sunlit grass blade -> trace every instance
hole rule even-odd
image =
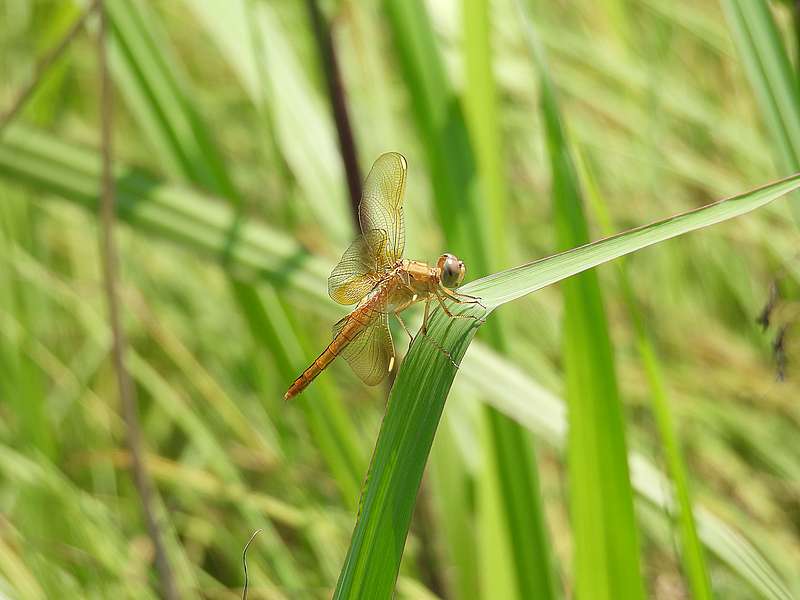
[[[492,48],[489,0],[468,0],[463,7],[466,84],[464,95],[465,119],[476,160],[478,182],[480,193],[477,207],[486,218],[484,228],[486,237],[494,241],[487,259],[494,269],[506,266],[508,259],[508,244],[506,240],[509,234],[508,195],[501,135],[498,123],[497,92],[491,61],[493,56]]]
[[[362,507],[334,595],[334,599],[388,598],[392,595],[419,486],[436,430],[456,369],[435,344],[443,342],[455,363],[460,361],[476,329],[476,322],[469,319],[449,319],[434,318],[427,336],[418,337],[405,359],[391,392],[363,496]]]
[[[390,397],[363,498],[362,508],[334,598],[390,598],[399,566],[417,491],[437,425],[450,387],[457,371],[437,345],[447,350],[458,364],[475,332],[476,323],[469,319],[450,319],[438,309],[432,317],[428,336],[419,337],[412,346],[401,367]],[[467,312],[483,317],[494,308],[542,287],[646,246],[748,212],[800,187],[800,173],[790,178],[728,200],[723,201],[545,259],[483,278],[463,288],[466,293],[475,293],[486,299],[490,308],[482,315],[480,310],[471,307]]]
[[[428,167],[436,193],[434,205],[449,248],[467,263],[471,272],[481,274],[506,265],[506,196],[495,107],[494,81],[490,66],[488,4],[479,0],[464,6],[468,83],[465,102],[470,118],[466,119],[459,100],[451,88],[426,9],[419,1],[387,1],[386,7],[393,36],[414,108],[413,114],[419,135],[425,148]],[[553,594],[547,538],[529,434],[502,414],[489,408],[484,410],[487,445],[485,452],[486,472],[477,482],[483,488],[478,499],[491,500],[491,507],[478,504],[478,511],[489,510],[480,519],[482,526],[481,536],[492,539],[497,545],[479,543],[478,553],[493,552],[510,557],[510,564],[503,570],[490,568],[485,556],[480,560],[482,584],[486,590],[502,586],[521,598],[534,597],[547,598]],[[485,332],[492,345],[501,352],[508,346],[501,320],[496,320]],[[512,581],[499,581],[508,573]],[[491,253],[487,239],[494,239]]]
[[[267,110],[277,147],[303,193],[303,201],[331,240],[339,243],[350,242],[352,227],[344,192],[345,184],[333,127],[322,99],[310,80],[307,69],[293,47],[290,34],[284,30],[279,15],[272,3],[254,2],[250,0],[189,0],[183,4],[197,17],[241,81],[245,90],[255,105]]]
[[[539,486],[537,461],[529,435],[504,415],[490,409],[484,411],[486,436],[484,469],[479,483],[482,530],[481,551],[481,580],[483,595],[488,597],[503,584],[509,587],[503,597],[538,598],[542,600],[555,597],[549,538]],[[473,188],[475,212],[482,215],[480,231],[473,230],[472,235],[494,240],[488,252],[488,244],[476,246],[476,251],[487,250],[483,262],[491,271],[508,265],[509,230],[508,194],[492,61],[493,57],[489,1],[485,0],[468,0],[463,7],[465,71],[467,84],[464,95],[465,119],[476,162],[477,185]],[[508,353],[508,323],[496,316],[486,337],[497,351]],[[502,564],[509,554],[515,559],[509,564]]]
[[[140,125],[144,133],[150,137],[151,145],[169,174],[198,184],[231,200],[239,200],[232,181],[205,125],[189,100],[181,82],[187,80],[176,61],[170,57],[168,46],[160,35],[160,25],[148,7],[130,0],[110,0],[107,4],[113,30],[112,45],[112,70],[123,98]]]
[[[702,548],[697,534],[689,488],[688,477],[670,406],[661,365],[645,321],[638,304],[629,275],[626,259],[620,259],[618,277],[624,301],[636,333],[638,349],[649,387],[653,411],[661,438],[661,442],[679,506],[676,518],[679,524],[682,549],[681,557],[693,597],[698,600],[710,600],[712,596],[710,577]],[[605,234],[614,230],[604,200],[584,160],[579,155],[577,164],[586,193]]]
[[[446,241],[458,246],[458,256],[468,264],[472,273],[489,273],[482,209],[474,196],[475,160],[468,135],[461,105],[450,85],[427,12],[420,0],[384,0],[385,9],[395,45],[398,65],[404,76],[413,108],[412,117],[425,153],[425,158],[434,193],[434,207]]]
[[[567,457],[570,509],[574,548],[573,579],[577,598],[635,599],[644,597],[644,583],[641,575],[637,529],[633,508],[633,498],[627,462],[627,447],[622,407],[616,376],[614,355],[599,283],[595,272],[588,272],[563,283],[564,310],[563,341],[564,373],[569,422]],[[542,113],[551,172],[552,199],[557,243],[562,248],[583,244],[589,241],[589,229],[584,214],[582,193],[547,62],[531,24],[525,20],[524,8],[519,6],[540,84],[540,109]]]
[[[573,249],[488,276],[464,286],[464,291],[478,295],[490,306],[495,307],[516,299],[561,280],[614,259],[680,235],[740,216],[763,206],[797,189],[800,184],[800,174],[796,174],[750,191],[710,204]]]

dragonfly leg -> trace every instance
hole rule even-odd
[[[449,318],[453,318],[470,319],[475,321],[481,324],[485,323],[485,319],[477,317],[473,315],[465,315],[453,313],[446,305],[444,301],[440,295],[436,293],[436,297],[441,307],[445,313]],[[473,304],[476,302],[460,302],[463,304]]]
[[[430,303],[432,299],[428,298],[425,303],[423,320],[422,325],[420,330],[424,336],[427,334],[427,328],[430,311]]]
[[[420,333],[430,341],[434,347],[442,353],[457,370],[459,368],[457,363],[453,360],[452,355],[433,338],[427,336],[427,326],[430,313],[430,304],[432,299],[429,297],[425,302],[423,322],[420,328]]]
[[[394,312],[394,315],[397,319],[400,324],[409,337],[411,342],[415,339],[413,335],[404,322],[399,313],[399,309]]]
[[[487,307],[482,302],[481,298],[460,292],[451,290],[443,286],[440,286],[439,291],[455,302],[461,304],[476,304],[486,309]],[[465,297],[468,300],[464,300]]]
[[[425,337],[432,343],[432,345],[444,355],[457,370],[460,366],[453,360],[452,356],[448,350],[443,347],[433,338],[426,335]]]

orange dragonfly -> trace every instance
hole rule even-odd
[[[333,326],[333,341],[293,383],[283,397],[288,400],[298,395],[339,355],[344,357],[361,380],[368,385],[376,385],[384,379],[394,366],[395,356],[388,320],[390,314],[394,314],[408,335],[414,337],[398,314],[415,303],[424,302],[425,306],[421,333],[426,334],[431,304],[436,301],[448,316],[478,319],[473,316],[453,314],[444,301],[450,300],[460,304],[479,304],[481,299],[454,291],[463,281],[466,269],[464,263],[452,254],[442,254],[434,267],[422,262],[403,258],[405,235],[402,205],[407,173],[407,161],[400,153],[390,152],[378,157],[366,179],[358,210],[361,234],[347,249],[329,277],[328,290],[332,299],[343,305],[357,304],[351,312]]]

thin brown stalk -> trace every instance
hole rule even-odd
[[[62,55],[70,45],[99,4],[100,0],[93,0],[88,7],[84,10],[57,44],[46,53],[36,65],[32,79],[18,94],[11,106],[0,119],[0,132],[17,116],[40,83],[48,70]]]
[[[338,64],[337,56],[329,27],[321,11],[317,0],[307,0],[308,9],[323,68],[336,129],[343,163],[345,169],[351,204],[351,212],[358,230],[359,225],[358,216],[358,205],[360,201],[362,190],[362,181],[357,158],[357,150],[351,126],[346,102],[344,86]]]
[[[105,4],[100,0],[96,3],[99,9],[98,60],[100,78],[102,177],[101,182],[101,256],[105,291],[107,300],[112,338],[112,355],[125,427],[127,443],[131,457],[134,482],[141,501],[143,517],[154,549],[156,567],[159,574],[162,597],[168,600],[176,600],[179,596],[163,542],[162,535],[155,515],[152,484],[143,459],[144,452],[135,391],[125,364],[126,341],[121,322],[119,297],[117,289],[118,273],[118,260],[114,235],[115,212],[114,183],[112,164],[112,88],[107,61],[107,18]]]

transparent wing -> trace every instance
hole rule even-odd
[[[378,261],[380,267],[388,266],[402,258],[405,241],[404,223],[402,205],[406,180],[407,162],[400,153],[391,152],[380,155],[373,165],[365,181],[361,200],[359,206],[359,219],[362,232],[366,234],[374,229],[386,231],[387,241],[385,248],[370,248]]]
[[[372,230],[360,236],[347,249],[338,263],[334,268],[328,280],[328,291],[331,298],[338,303],[346,305],[357,303],[368,293],[379,280],[382,273],[377,263],[376,252],[385,253],[387,241],[387,233],[383,230]]]
[[[395,357],[391,335],[388,325],[388,317],[385,312],[378,310],[370,311],[368,323],[349,343],[341,352],[340,356],[344,357],[358,377],[367,385],[376,385],[382,381],[391,370],[394,364]],[[355,317],[351,314],[335,324],[333,328],[334,338],[349,319]],[[363,319],[363,313],[356,318]]]

